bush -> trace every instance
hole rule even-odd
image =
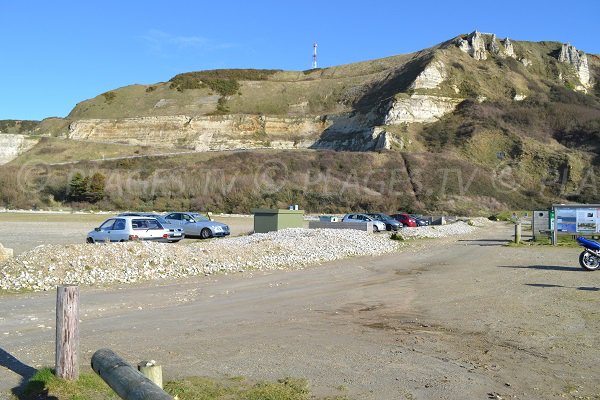
[[[188,89],[201,89],[207,87],[223,96],[229,96],[238,93],[240,87],[238,81],[243,80],[256,81],[265,80],[280,70],[233,69],[225,69],[221,70],[215,70],[192,72],[177,75],[170,80],[170,88],[182,91]]]

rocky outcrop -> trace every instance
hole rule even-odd
[[[483,35],[482,36],[480,32],[476,31],[468,35],[467,39],[458,39],[457,46],[463,51],[467,53],[477,60],[487,60],[487,54],[485,42]]]
[[[532,65],[532,61],[526,58],[521,58],[519,61],[526,67],[528,67]]]
[[[370,151],[390,149],[392,140],[390,135],[386,132],[384,128],[377,127],[358,131],[351,134],[342,134],[339,132],[328,132],[310,148],[317,149],[356,151]]]
[[[447,75],[446,69],[444,63],[440,61],[434,61],[426,66],[425,68],[417,77],[409,87],[409,89],[431,89],[438,88],[441,83],[446,79]]]
[[[385,118],[384,123],[387,125],[391,125],[407,123],[421,123],[434,122],[447,113],[454,111],[456,107],[463,99],[447,97],[415,94],[408,97],[395,99]]]
[[[487,60],[487,50],[495,56],[516,58],[516,56],[513,45],[509,38],[504,39],[502,42],[502,46],[499,45],[495,34],[492,33],[488,43],[486,43],[485,35],[477,31],[476,31],[468,35],[466,39],[458,38],[456,44],[462,51],[470,55],[477,60]]]
[[[33,138],[31,138],[25,135],[15,134],[0,134],[0,165],[10,162],[12,160],[35,145],[40,140]]]
[[[249,115],[237,115],[190,117],[180,115],[176,116],[165,116],[129,118],[115,120],[101,119],[88,119],[75,121],[69,125],[69,138],[73,139],[123,143],[164,147],[187,147],[197,151],[224,150],[264,147],[290,148],[309,147],[329,125],[327,121],[319,117],[305,118],[284,118]]]
[[[587,90],[591,86],[590,81],[590,75],[587,55],[583,52],[578,51],[575,47],[569,44],[563,44],[558,57],[559,62],[572,65],[575,69],[582,86],[579,90]]]
[[[495,55],[499,55],[500,53],[500,48],[496,40],[496,36],[497,35],[493,34],[490,42],[488,46],[490,52],[494,54]]]
[[[516,58],[516,54],[513,47],[512,43],[508,37],[503,41],[503,43],[504,51],[505,55],[509,57]]]

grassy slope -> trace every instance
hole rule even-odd
[[[372,82],[383,79],[389,72],[402,66],[414,56],[414,54],[396,56],[370,61],[302,72],[288,71],[280,71],[260,80],[246,80],[238,78],[240,86],[238,93],[228,96],[226,104],[231,113],[240,113],[278,115],[316,114],[337,112],[350,110],[350,105],[363,95],[369,88]],[[213,97],[219,94],[209,87],[179,91],[170,87],[170,82],[151,85],[132,85],[114,90],[78,104],[69,115],[69,119],[88,118],[116,118],[158,115],[205,115],[215,111],[217,101]],[[293,106],[306,103],[306,107],[300,110]],[[159,107],[154,107],[158,104],[166,104]]]
[[[66,139],[61,139],[49,137],[43,137],[34,147],[16,159],[10,162],[9,165],[21,165],[35,163],[40,163],[47,164],[85,160],[91,160],[107,158],[146,155],[150,155],[165,152],[175,152],[184,150],[157,148],[145,146],[126,145],[114,143],[101,143],[85,141],[78,141]]]

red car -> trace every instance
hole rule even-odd
[[[391,217],[402,223],[405,227],[417,227],[417,221],[412,217],[409,214],[403,213],[399,214],[395,214],[391,215]]]

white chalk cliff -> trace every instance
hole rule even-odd
[[[38,141],[38,139],[19,134],[0,134],[0,165],[8,163],[15,158],[35,145]]]
[[[584,91],[591,87],[590,75],[587,55],[583,52],[578,51],[575,47],[569,44],[563,44],[558,58],[559,62],[572,65],[575,69],[582,86],[576,89]]]

